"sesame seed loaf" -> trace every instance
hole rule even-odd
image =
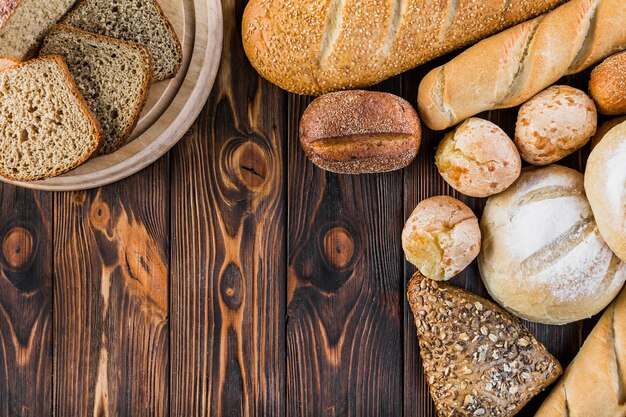
[[[508,417],[515,415],[528,401],[555,381],[562,373],[561,366],[519,321],[494,303],[455,286],[425,278],[418,271],[408,284],[408,300],[414,315],[424,370],[439,417],[483,416]]]
[[[102,135],[98,121],[89,109],[74,83],[67,67],[60,56],[52,56],[33,60],[11,67],[0,72],[0,159],[0,176],[13,180],[22,181],[37,180],[62,174],[76,167],[88,159],[100,147]]]
[[[76,0],[0,0],[0,58],[11,59],[19,61],[23,61],[33,54],[48,30],[72,7]]]
[[[283,88],[295,93],[317,95],[331,91],[369,86],[520,22],[545,12],[559,4],[563,0],[520,0],[514,1],[492,0],[462,0],[438,2],[395,0],[311,0],[307,1],[251,0],[245,9],[242,26],[244,48],[251,63],[263,77]]]
[[[179,70],[182,63],[182,48],[173,27],[155,0],[110,0],[106,2],[99,0],[83,0],[63,19],[62,23],[90,32],[138,43],[147,47],[151,54],[154,62],[154,81],[161,81],[175,76]]]
[[[79,89],[87,103],[98,119],[103,129],[105,137],[100,153],[110,153],[122,146],[135,127],[147,98],[151,83],[152,71],[152,60],[148,51],[143,45],[90,33],[64,25],[56,25],[46,37],[40,55],[59,55],[63,57]]]

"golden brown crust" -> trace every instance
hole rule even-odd
[[[331,91],[359,88],[371,85],[529,18],[534,17],[556,6],[561,0],[549,0],[504,2],[496,0],[475,1],[467,0],[440,2],[381,0],[362,1],[348,0],[317,0],[309,1],[251,0],[243,13],[242,36],[245,51],[251,63],[263,77],[285,89],[296,93],[317,95]]]
[[[626,51],[613,55],[605,60],[592,71],[589,86],[590,93],[595,102],[600,113],[608,115],[619,115],[626,114]]]
[[[409,282],[407,294],[408,301],[414,316],[425,375],[439,416],[445,417],[476,416],[491,416],[510,417],[517,413],[528,401],[555,381],[563,373],[560,364],[530,333],[527,329],[512,316],[497,305],[472,293],[445,283],[429,280],[417,272]]]
[[[421,126],[416,112],[408,102],[392,94],[366,91],[346,91],[327,94],[313,101],[303,114],[300,124],[300,141],[305,154],[319,167],[333,172],[353,174],[383,172],[401,168],[409,164],[417,154],[421,138]]]
[[[435,130],[443,130],[483,111],[511,107],[521,104],[562,77],[582,71],[607,56],[626,47],[626,10],[622,0],[571,0],[553,11],[533,20],[518,25],[484,40],[466,50],[446,64],[434,69],[425,76],[419,85],[418,98],[419,112],[425,124]]]
[[[144,59],[144,66],[146,77],[142,88],[142,92],[137,105],[133,111],[134,116],[132,121],[121,134],[116,143],[111,145],[111,153],[123,146],[134,130],[140,118],[141,111],[146,103],[152,85],[153,65],[152,57],[149,51],[146,47],[135,42],[128,41],[88,32],[65,24],[58,24],[50,31],[59,30],[73,33],[82,36],[105,42],[111,43],[135,49],[141,54]],[[47,41],[47,37],[44,41],[44,48]]]

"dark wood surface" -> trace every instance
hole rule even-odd
[[[260,79],[248,63],[241,47],[240,22],[245,0],[223,0],[225,33],[223,61],[212,95],[195,125],[170,153],[148,169],[117,184],[84,192],[49,194],[0,185],[0,417],[53,416],[436,416],[421,369],[412,316],[406,302],[405,287],[415,269],[404,261],[400,239],[403,223],[420,199],[446,193],[465,201],[480,216],[485,200],[465,197],[451,190],[439,176],[434,165],[434,150],[443,133],[425,130],[419,158],[406,169],[381,175],[343,176],[320,171],[307,161],[297,141],[298,121],[311,98],[291,95]],[[526,323],[529,329],[567,366],[593,326],[594,319],[559,327]],[[420,78],[431,68],[446,61],[449,55],[372,88],[401,95],[414,105]],[[481,295],[487,295],[474,264],[452,281]],[[512,134],[517,109],[482,114]],[[582,171],[589,146],[561,163]],[[588,72],[562,81],[584,89]],[[520,416],[532,416],[545,393],[530,403]]]

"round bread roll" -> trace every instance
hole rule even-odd
[[[599,112],[608,115],[617,115],[626,114],[626,51],[614,55],[608,58],[599,65],[592,71],[589,84],[589,91],[597,106]]]
[[[600,233],[608,245],[621,260],[626,262],[626,122],[622,122],[607,133],[602,140],[594,149],[588,159],[584,184]]]
[[[507,188],[519,177],[521,169],[521,158],[512,140],[507,136],[505,132],[492,122],[478,118],[470,118],[461,124],[454,130],[445,135],[436,152],[435,161],[439,171],[445,181],[458,191],[466,195],[476,197],[486,197],[503,191]]]
[[[423,275],[434,280],[448,280],[460,272],[476,258],[480,249],[480,231],[477,218],[469,207],[458,200],[448,196],[437,196],[422,201],[417,206],[405,224],[402,236],[402,243],[406,258],[411,263],[416,266]]]
[[[519,179],[506,191],[488,199],[481,222],[482,250],[478,258],[479,270],[488,292],[499,304],[521,318],[547,324],[564,324],[589,317],[601,311],[618,293],[626,279],[626,266],[613,254],[600,235],[583,188],[583,176],[577,171],[556,165],[546,167],[524,169]]]
[[[515,136],[515,142],[523,159],[528,162],[535,165],[546,165],[557,161],[571,154],[584,146],[595,133],[597,126],[597,113],[593,100],[580,90],[568,86],[560,85],[551,87],[534,96],[520,108],[516,125]]]
[[[626,121],[626,116],[621,116],[623,117],[618,117],[607,121],[602,124],[598,129],[591,142],[591,149],[593,150],[596,146],[612,128],[625,121]]]

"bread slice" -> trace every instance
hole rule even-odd
[[[443,417],[478,416],[490,416],[509,417],[514,415],[534,396],[543,390],[558,378],[562,372],[561,366],[518,320],[498,306],[469,292],[446,283],[437,282],[423,277],[418,271],[411,280],[408,287],[408,300],[415,318],[420,349],[427,381],[439,416]]]
[[[152,78],[152,61],[148,49],[139,44],[90,33],[64,25],[56,25],[46,37],[40,52],[40,56],[61,55],[66,62],[79,90],[102,126],[105,137],[100,153],[110,153],[121,147],[132,132],[136,125],[147,98]]]
[[[72,7],[76,0],[0,0],[0,58],[22,61],[33,55],[47,31]]]
[[[67,66],[59,55],[30,61],[11,67],[0,72],[0,151],[0,175],[9,179],[23,181],[37,180],[62,174],[76,167],[88,159],[100,147],[102,136],[99,124],[82,97],[73,81]]]
[[[180,43],[172,26],[155,0],[110,0],[106,1],[98,0],[82,0],[64,19],[62,23],[91,32],[120,39],[137,42],[147,47],[152,55],[154,62],[154,80],[159,81],[173,77],[177,74],[182,62],[182,51]]]

